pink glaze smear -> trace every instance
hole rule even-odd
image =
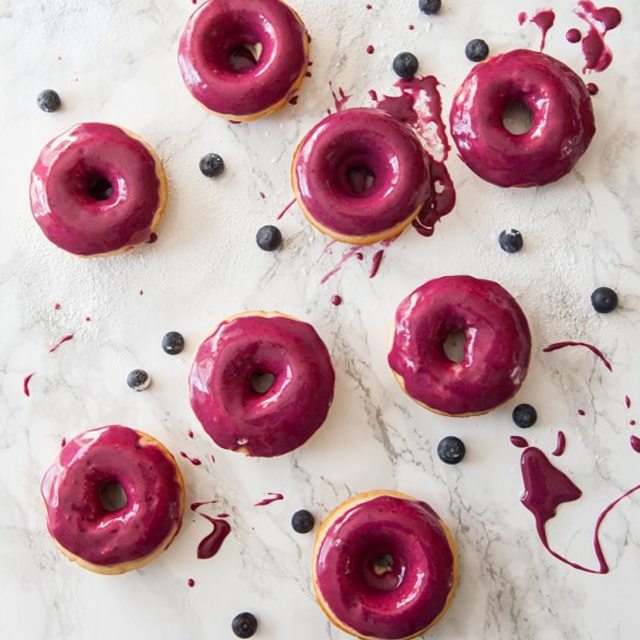
[[[543,352],[547,353],[568,347],[573,347],[580,346],[586,348],[596,355],[609,371],[612,371],[612,365],[597,347],[586,342],[572,341],[564,341],[562,342],[554,343],[543,349]]]
[[[29,385],[31,380],[35,374],[35,372],[33,372],[24,377],[23,382],[23,392],[26,397],[30,397],[30,392]]]
[[[273,502],[280,501],[284,499],[284,495],[280,493],[276,493],[270,492],[267,496],[258,502],[253,505],[257,507],[266,506],[272,504]]]
[[[588,30],[581,43],[585,64],[583,68],[583,74],[589,71],[601,72],[608,68],[613,59],[612,51],[605,41],[606,33],[618,27],[622,20],[622,16],[619,10],[613,7],[605,7],[599,8],[589,0],[579,0],[573,10],[576,15],[588,25]]]
[[[56,343],[49,349],[49,353],[52,353],[56,351],[63,344],[73,339],[74,338],[74,334],[69,334],[64,336]]]
[[[546,523],[555,517],[558,508],[561,504],[579,499],[582,495],[582,491],[561,471],[554,466],[540,449],[528,446],[521,455],[521,469],[524,486],[524,492],[520,502],[534,515],[538,535],[544,547],[552,556],[575,569],[592,574],[607,574],[610,569],[603,552],[600,540],[600,529],[608,513],[622,500],[640,489],[640,485],[634,486],[605,507],[596,520],[593,537],[594,552],[598,561],[598,568],[590,568],[572,561],[551,549],[546,532]],[[635,447],[633,440],[631,446],[640,453],[640,439]]]

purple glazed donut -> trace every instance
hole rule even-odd
[[[458,565],[455,541],[444,523],[430,506],[407,495],[392,491],[372,491],[355,496],[338,507],[322,524],[316,538],[312,570],[317,599],[329,619],[342,630],[360,638],[387,640],[403,640],[420,635],[437,622],[445,613],[453,598],[458,578]]]
[[[75,126],[46,145],[41,152],[31,174],[30,196],[32,212],[36,221],[48,239],[62,249],[80,256],[94,256],[116,254],[150,240],[165,208],[167,191],[165,175],[160,161],[153,150],[137,136],[114,125],[99,123],[83,123]]]
[[[58,459],[43,477],[41,491],[45,503],[48,529],[65,556],[91,571],[104,574],[119,574],[141,567],[155,558],[169,546],[180,529],[184,507],[184,484],[175,460],[166,448],[150,436],[127,427],[116,425],[85,431],[63,446]],[[101,495],[105,488],[118,483],[126,496],[126,504],[120,508],[107,508]]]
[[[238,451],[250,456],[271,457],[289,452],[304,444],[324,422],[333,399],[335,375],[327,348],[311,325],[278,313],[251,312],[226,318],[200,346],[191,370],[189,382],[192,409],[205,430],[220,447]],[[267,390],[255,387],[256,377],[274,376]]]
[[[451,133],[463,161],[479,176],[489,182],[502,187],[544,185],[555,181],[568,174],[588,147],[595,132],[594,116],[589,93],[582,79],[563,63],[545,54],[526,50],[514,50],[475,66],[457,91],[450,114]],[[508,104],[514,102],[526,105],[534,118],[529,132],[518,135],[508,132],[503,123],[503,114]]]
[[[322,232],[339,241],[354,244],[371,244],[397,235],[412,222],[431,193],[430,175],[428,160],[418,139],[408,126],[381,110],[369,108],[352,108],[327,116],[305,136],[294,155],[292,170],[292,182],[297,201],[308,220]],[[365,171],[371,176],[372,184],[355,189],[353,175]]]
[[[281,0],[210,0],[197,9],[189,19],[180,41],[178,59],[184,82],[194,98],[215,115],[237,122],[253,120],[270,114],[284,106],[298,90],[304,80],[308,65],[310,39],[300,17]],[[241,60],[244,64],[238,65],[234,60]]]
[[[522,310],[513,297],[497,283],[468,276],[447,276],[430,281],[417,289],[401,302],[395,316],[395,329],[388,362],[402,388],[413,400],[434,412],[457,417],[487,413],[508,400],[518,391],[526,376],[531,352],[531,336],[527,320]],[[450,360],[445,353],[444,346],[448,337],[454,332],[464,332],[466,340],[463,359],[460,363]]]

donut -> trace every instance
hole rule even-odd
[[[300,88],[305,78],[309,60],[309,37],[302,21],[293,9],[280,0],[210,0],[198,8],[190,17],[180,40],[178,58],[183,79],[192,96],[213,114],[234,122],[251,121],[268,115],[282,108]],[[235,64],[239,59],[243,64]]]
[[[190,400],[192,409],[205,430],[218,446],[251,456],[272,457],[292,451],[306,442],[324,422],[333,399],[335,374],[327,348],[311,325],[280,313],[269,313],[256,311],[239,314],[225,319],[199,347],[189,377]],[[272,377],[265,388],[255,388],[256,379]]]
[[[164,446],[149,435],[124,426],[112,425],[86,431],[69,441],[62,449],[57,460],[47,471],[42,479],[41,490],[45,505],[48,530],[64,555],[84,568],[99,574],[119,574],[140,568],[159,556],[171,543],[181,527],[184,505],[184,483],[174,458]],[[115,486],[122,490],[126,499],[124,506],[105,504],[104,489]]]
[[[292,185],[298,204],[309,221],[320,231],[338,241],[358,245],[371,244],[397,235],[414,220],[431,193],[429,163],[418,138],[408,126],[381,110],[370,108],[353,108],[329,115],[320,122],[303,138],[294,155],[292,167]],[[369,186],[361,180],[364,172],[373,181]],[[360,176],[360,185],[355,181]]]
[[[458,561],[455,541],[446,525],[429,505],[404,494],[393,491],[371,491],[353,497],[334,510],[322,524],[316,537],[312,567],[313,581],[318,602],[332,623],[349,634],[370,640],[405,640],[422,634],[444,616],[454,596],[458,579]]]
[[[114,125],[101,123],[81,123],[51,141],[43,148],[31,174],[30,197],[33,216],[47,238],[54,244],[70,253],[81,256],[101,256],[117,254],[142,243],[149,242],[165,208],[167,193],[166,179],[161,162],[153,150],[134,134]]]
[[[525,379],[531,354],[531,336],[526,316],[514,298],[500,284],[467,276],[448,276],[429,281],[416,289],[400,303],[395,315],[395,327],[388,362],[403,391],[419,404],[435,413],[460,417],[487,413],[508,400],[518,391]],[[464,355],[461,362],[454,362],[445,354],[445,343],[450,335],[457,332],[465,333]]]
[[[555,181],[568,174],[587,149],[595,132],[594,117],[590,95],[582,79],[563,63],[543,53],[526,50],[514,50],[476,65],[456,93],[450,114],[451,135],[457,146],[461,159],[482,179],[502,187],[523,187],[544,185]],[[519,135],[511,133],[503,124],[503,114],[510,103],[524,104],[532,114],[532,125],[529,131]]]

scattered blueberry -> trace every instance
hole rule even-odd
[[[274,251],[282,244],[282,235],[279,229],[272,225],[266,225],[259,229],[256,235],[256,242],[261,249],[265,251]]]
[[[306,534],[313,530],[315,523],[315,518],[308,510],[300,510],[293,514],[291,521],[291,525],[295,532],[302,534]]]
[[[418,70],[419,64],[417,57],[413,54],[409,52],[402,52],[394,58],[392,67],[394,72],[400,77],[404,79],[409,79],[414,77]]]
[[[165,352],[170,355],[177,355],[183,351],[185,344],[184,338],[179,332],[171,331],[164,336],[162,340],[162,347]]]
[[[127,384],[132,390],[137,391],[142,391],[149,387],[151,380],[149,375],[146,371],[139,369],[134,369],[128,374],[127,379]]]
[[[481,39],[472,39],[466,46],[465,51],[466,57],[473,62],[479,62],[485,60],[489,54],[489,48],[487,42]]]
[[[456,464],[462,461],[465,456],[466,450],[465,446],[462,440],[454,436],[447,436],[440,441],[437,448],[438,455],[442,461],[448,464]]]
[[[505,230],[500,233],[499,240],[500,247],[506,252],[513,253],[519,252],[523,247],[523,238],[521,233],[513,228],[509,230]]]
[[[61,106],[61,100],[57,92],[50,89],[48,89],[43,91],[38,95],[37,100],[38,107],[43,111],[50,113],[58,110]]]
[[[223,173],[225,166],[224,161],[220,155],[213,153],[208,153],[201,158],[199,165],[201,173],[208,177],[218,177]]]
[[[248,612],[243,612],[234,617],[232,624],[232,630],[235,635],[240,638],[250,638],[256,633],[258,624],[257,618],[252,614]]]
[[[520,428],[528,428],[534,425],[537,420],[537,413],[535,408],[528,404],[523,403],[516,406],[513,411],[512,416],[513,422]]]
[[[616,309],[618,305],[618,297],[615,291],[607,287],[600,287],[592,292],[591,299],[592,305],[596,312],[601,313],[609,313]]]
[[[424,14],[431,15],[436,14],[440,11],[441,7],[441,0],[419,0],[419,8]]]

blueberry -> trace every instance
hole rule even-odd
[[[167,354],[176,355],[183,351],[185,344],[184,338],[179,332],[171,331],[164,336],[162,340],[162,348]]]
[[[596,312],[601,313],[609,313],[616,309],[618,305],[618,297],[615,291],[607,287],[600,287],[592,292],[591,299],[592,305]]]
[[[454,436],[447,436],[440,441],[437,448],[438,455],[442,461],[448,464],[456,464],[462,461],[465,456],[466,450],[465,446],[462,440]]]
[[[468,59],[473,62],[479,62],[485,60],[489,54],[489,48],[486,42],[481,39],[473,39],[466,45],[465,54]]]
[[[402,52],[394,58],[392,67],[394,72],[400,77],[406,79],[413,78],[417,72],[419,65],[417,57],[413,54],[409,52]]]
[[[127,384],[132,390],[137,391],[142,391],[149,387],[151,380],[149,375],[146,371],[139,369],[134,369],[128,374],[127,379]]]
[[[219,177],[223,172],[225,167],[224,160],[218,154],[212,153],[208,153],[201,158],[199,165],[201,173],[208,177]]]
[[[43,111],[50,113],[58,110],[61,106],[61,100],[57,92],[50,89],[48,89],[43,91],[38,95],[37,100],[38,107]]]
[[[521,233],[513,228],[509,230],[505,230],[500,233],[499,240],[500,247],[506,252],[513,253],[519,252],[523,247],[523,238]]]
[[[419,0],[419,8],[424,14],[431,15],[436,14],[440,11],[441,7],[441,0]]]
[[[256,242],[261,249],[265,251],[273,251],[281,245],[282,241],[282,235],[279,229],[272,225],[266,225],[259,229],[256,235]]]
[[[243,612],[234,617],[232,624],[232,630],[235,635],[240,638],[250,638],[256,633],[258,625],[257,618],[252,614],[248,612]]]
[[[302,534],[306,534],[313,530],[315,523],[315,518],[308,510],[300,510],[293,514],[291,521],[291,525],[295,532]]]
[[[516,406],[513,411],[512,416],[513,422],[520,428],[529,428],[535,424],[537,420],[537,413],[535,408],[528,404],[523,403]]]

